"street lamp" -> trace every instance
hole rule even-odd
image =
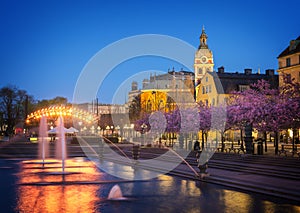
[[[154,111],[156,111],[157,110],[156,105],[156,91],[152,91],[152,95],[154,96]]]
[[[110,127],[108,126],[106,126],[106,136],[108,136],[108,134]]]
[[[141,133],[144,135],[143,144],[142,143],[143,147],[145,143],[145,131],[148,126],[144,123],[141,125],[142,131]]]
[[[81,127],[82,123],[82,121],[80,121],[78,122],[80,131],[82,131]]]
[[[122,141],[122,138],[120,132],[120,126],[118,125],[115,127],[116,131],[116,135],[119,136],[120,136],[120,141]]]

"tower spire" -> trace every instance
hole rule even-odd
[[[205,32],[205,29],[203,24],[202,28],[202,32],[200,36],[200,45],[198,49],[206,49],[208,48],[207,41],[208,36],[207,35]]]

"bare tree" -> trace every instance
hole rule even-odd
[[[8,135],[12,135],[14,132],[15,125],[20,122],[24,122],[26,118],[26,113],[28,113],[27,109],[28,111],[27,105],[29,97],[26,91],[25,90],[21,90],[19,89],[15,86],[8,85],[0,89],[0,110],[2,117],[1,119],[2,123],[6,126],[5,133]],[[32,99],[32,97],[29,98]]]

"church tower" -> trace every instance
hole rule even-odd
[[[205,32],[204,26],[202,29],[202,32],[200,36],[200,44],[195,54],[194,64],[195,82],[197,86],[206,72],[213,72],[214,64],[213,60],[213,56],[212,51],[208,48],[207,41],[208,36],[207,35]]]

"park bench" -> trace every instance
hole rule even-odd
[[[299,158],[300,156],[300,144],[294,144],[294,151],[293,149],[293,145],[291,144],[281,144],[281,148],[278,152],[279,157],[282,153],[283,154],[287,157],[289,153],[290,154],[293,156],[297,154]]]
[[[237,143],[239,142],[224,142],[224,146],[223,150],[227,153],[233,152],[234,153],[238,153],[238,154],[242,152],[245,153],[245,147],[240,144]],[[219,143],[217,149],[218,152],[221,152],[222,150],[222,145],[223,144]]]

